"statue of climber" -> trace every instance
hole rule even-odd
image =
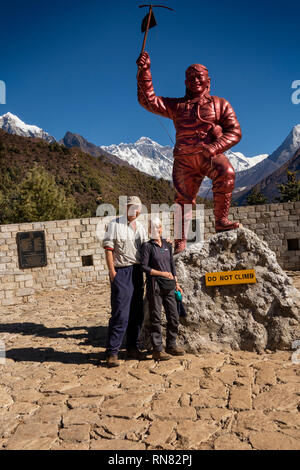
[[[196,204],[196,198],[201,184],[205,176],[211,179],[213,183],[215,226],[216,232],[228,231],[239,227],[238,223],[228,220],[228,215],[235,182],[235,171],[224,153],[241,140],[241,129],[233,108],[225,99],[210,95],[210,79],[207,68],[200,64],[193,64],[186,70],[186,95],[182,98],[167,98],[156,96],[153,88],[150,57],[147,52],[143,52],[136,61],[139,68],[138,77],[138,101],[144,108],[153,113],[173,120],[176,131],[176,144],[174,150],[174,158],[173,177],[176,204],[174,229],[175,235],[175,254],[182,252],[186,247],[188,230],[193,211],[185,211],[184,206]]]

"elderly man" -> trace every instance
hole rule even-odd
[[[143,321],[143,273],[140,266],[140,254],[141,246],[148,238],[144,227],[136,220],[140,214],[142,204],[138,197],[135,196],[127,198],[127,214],[112,221],[107,228],[103,243],[106,255],[106,260],[108,268],[111,285],[111,316],[108,329],[107,356],[107,363],[108,367],[115,367],[119,366],[118,355],[125,333],[127,333],[127,357],[134,359],[141,360],[145,359],[145,355],[139,350],[139,337],[141,328]]]
[[[186,95],[181,98],[166,98],[155,95],[150,67],[151,63],[148,53],[144,51],[136,61],[139,67],[138,80],[138,99],[140,104],[149,111],[173,120],[176,131],[176,144],[174,150],[174,157],[173,180],[176,194],[175,199],[177,206],[175,217],[175,254],[185,250],[189,224],[192,214],[190,206],[195,203],[199,188],[205,176],[209,177],[213,182],[215,224],[216,232],[226,231],[238,228],[239,224],[228,220],[228,215],[235,182],[235,173],[233,167],[223,153],[241,140],[241,129],[233,109],[225,99],[210,95],[210,79],[207,68],[200,64],[193,64],[186,70]],[[185,210],[189,206],[189,211]]]

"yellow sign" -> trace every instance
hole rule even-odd
[[[255,270],[243,270],[241,271],[234,271],[224,272],[208,273],[205,275],[206,281],[206,286],[219,286],[224,285],[247,284],[252,284],[256,283]]]

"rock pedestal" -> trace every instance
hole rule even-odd
[[[189,249],[176,257],[177,276],[184,292],[183,302],[187,313],[187,324],[180,326],[178,344],[184,347],[188,352],[241,350],[261,352],[268,350],[291,350],[294,340],[300,340],[300,292],[293,286],[291,281],[276,261],[276,256],[262,240],[250,230],[242,228],[236,230],[217,234],[204,243],[191,245]],[[252,284],[206,287],[205,273],[245,270],[255,269],[257,284]],[[149,324],[147,309],[142,338],[145,346],[149,346]],[[166,321],[163,312],[163,331],[165,331]]]

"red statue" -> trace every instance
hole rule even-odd
[[[239,224],[228,220],[228,215],[235,182],[235,171],[227,158],[223,153],[241,140],[241,129],[234,111],[229,103],[224,99],[210,95],[210,79],[207,68],[199,64],[191,65],[186,72],[186,95],[182,98],[166,98],[156,96],[153,88],[150,57],[147,52],[143,52],[136,61],[139,67],[138,78],[138,101],[144,108],[153,113],[173,120],[176,131],[176,144],[174,150],[173,180],[176,193],[175,198],[178,210],[175,214],[175,253],[179,253],[186,248],[186,239],[191,216],[191,212],[184,213],[183,207],[187,205],[195,204],[199,188],[205,176],[209,177],[213,182],[215,224],[216,232],[226,231],[238,228]],[[176,233],[182,234],[176,238]]]

